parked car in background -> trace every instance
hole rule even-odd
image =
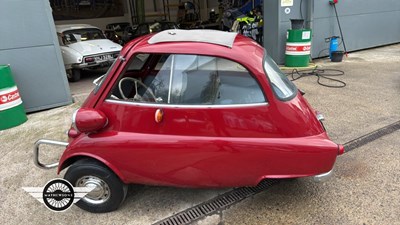
[[[122,35],[124,31],[127,26],[130,26],[130,23],[126,22],[121,22],[119,23],[115,23],[107,24],[106,26],[106,30],[111,30],[115,31],[118,36],[122,37]]]
[[[126,45],[110,70],[95,82],[96,86],[81,107],[72,115],[72,124],[68,134],[69,142],[58,142],[42,139],[35,143],[35,164],[42,168],[58,167],[58,172],[68,168],[64,178],[76,187],[94,187],[92,191],[75,204],[81,208],[91,212],[106,212],[116,210],[126,197],[128,184],[159,185],[196,188],[254,186],[264,179],[311,177],[317,182],[325,180],[331,176],[337,156],[344,153],[344,147],[330,140],[322,123],[323,115],[312,108],[303,95],[279,68],[263,48],[251,39],[236,33],[211,30],[177,30],[165,31],[137,38]],[[58,163],[46,165],[39,161],[40,144],[60,145],[65,149]]]
[[[122,37],[124,31],[126,27],[130,26],[130,23],[126,22],[121,22],[119,23],[115,23],[107,24],[106,26],[106,30],[105,28],[104,33],[108,39],[114,42],[122,45],[123,44]]]
[[[177,24],[173,22],[163,21],[159,21],[161,22],[149,22],[140,24],[134,27],[126,27],[122,37],[123,43],[125,44],[131,40],[132,40],[138,37],[148,34],[158,32],[169,29],[177,29],[179,28]]]
[[[132,39],[130,38],[134,35],[133,34],[137,27],[137,25],[131,25],[133,26],[128,26],[125,28],[121,38],[122,40],[122,45],[123,45],[127,43]]]
[[[85,24],[71,24],[69,25],[57,25],[56,28],[65,67],[69,81],[74,82],[80,80],[81,76],[81,71],[84,70],[110,66],[118,56],[122,46],[107,39],[101,30],[97,27]]]
[[[118,35],[116,31],[115,30],[107,29],[103,31],[105,32],[104,33],[106,37],[106,38],[114,42],[115,43],[122,45],[123,44],[122,37],[123,36]]]

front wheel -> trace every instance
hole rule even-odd
[[[75,163],[69,168],[64,177],[67,180],[76,187],[95,187],[92,191],[75,204],[84,210],[94,213],[101,213],[113,211],[119,208],[119,207],[124,200],[127,194],[127,185],[122,182],[112,171],[100,163],[93,160],[81,160]]]

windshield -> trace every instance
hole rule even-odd
[[[94,90],[94,94],[96,94],[102,85],[104,80],[108,77],[110,73],[111,75],[111,71],[112,69],[115,65],[117,61],[119,61],[118,57],[108,69],[106,73],[103,75],[94,80],[93,83],[94,84],[96,85]]]
[[[169,29],[177,29],[177,28],[175,24],[171,22],[172,23],[168,22],[161,23],[155,22],[157,23],[149,24],[149,29],[150,27],[151,32],[157,32]]]
[[[129,23],[118,23],[114,24],[109,24],[105,27],[108,29],[109,29],[113,30],[117,32],[121,32],[125,30],[126,27],[130,25]]]
[[[297,89],[296,87],[279,68],[270,56],[265,53],[264,60],[264,69],[266,74],[269,79],[272,86],[272,88],[276,96],[281,100],[288,100],[295,96]]]
[[[88,29],[82,29],[70,30],[63,32],[62,38],[63,44],[67,45],[68,44],[74,43],[82,41],[94,40],[99,39],[106,39],[106,38],[100,29],[90,28]]]

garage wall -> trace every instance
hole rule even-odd
[[[285,51],[286,39],[286,32],[290,27],[290,19],[298,19],[303,18],[309,24],[313,31],[312,48],[311,57],[315,58],[328,55],[328,51],[329,43],[325,43],[325,37],[340,36],[333,6],[329,5],[329,0],[295,0],[291,1],[283,0],[277,0],[275,1],[265,1],[264,6],[264,19],[265,23],[264,28],[265,31],[264,44],[267,50],[278,63],[283,64]],[[396,0],[387,0],[383,1],[369,0],[354,0],[350,1],[340,0],[336,5],[346,45],[348,51],[353,51],[400,42],[400,1]],[[282,6],[282,3],[292,2],[292,6]],[[343,46],[339,47],[343,50]]]
[[[56,26],[57,25],[70,24],[78,24],[76,23],[83,24],[89,24],[97,27],[103,30],[105,30],[107,24],[113,23],[124,22],[130,22],[130,17],[128,14],[124,14],[126,15],[122,17],[112,17],[93,19],[89,19],[69,20],[65,20],[55,21]]]
[[[50,6],[48,0],[1,0],[2,6],[0,9],[0,64],[10,64],[13,75],[20,92],[26,112],[31,112],[51,108],[72,103],[68,84],[53,21]]]
[[[110,17],[87,19],[65,20],[58,20],[54,22],[58,25],[64,24],[79,23],[90,24],[98,27],[103,30],[105,29],[106,25],[110,23],[125,22],[132,22],[131,19],[130,6],[134,4],[134,0],[123,0],[124,6],[124,16],[118,17]],[[144,0],[145,12],[146,17],[145,20],[149,22],[155,21],[159,21],[164,20],[164,6],[162,0]],[[204,0],[198,0],[198,5],[196,0],[196,7],[200,7],[200,16],[202,20],[208,20],[211,9],[218,11],[218,1]],[[176,22],[178,13],[178,6],[181,0],[169,0],[169,16],[171,21]],[[167,17],[168,20],[168,14]]]
[[[156,12],[161,13],[165,12],[164,11],[163,4],[161,0],[148,0],[143,3],[145,3],[146,21],[150,22],[156,20],[160,20],[164,18],[163,16],[153,16],[157,14]],[[209,13],[213,8],[217,13],[218,11],[218,5],[219,5],[218,1],[208,0],[201,0],[191,1],[189,0],[189,2],[194,2],[197,10],[200,9],[200,15],[199,15],[202,21],[205,21],[209,19]],[[178,0],[169,0],[169,8],[171,21],[175,22],[177,21],[178,9],[180,2],[184,2],[186,1]]]
[[[71,24],[89,24],[97,27],[103,30],[105,30],[107,24],[113,23],[124,22],[131,22],[130,13],[130,2],[128,2],[132,0],[123,0],[122,2],[124,11],[123,14],[125,15],[121,16],[109,17],[105,17],[89,19],[79,19],[71,20],[73,19],[67,20],[56,20],[55,23],[56,25]]]
[[[400,1],[396,0],[386,0],[382,1],[370,0],[360,0],[344,1],[340,1],[336,6],[344,37],[347,50],[351,51],[400,42]],[[314,36],[312,57],[318,57],[318,53],[320,49],[328,48],[328,44],[324,40],[325,37],[336,36],[340,36],[340,32],[338,28],[334,10],[332,6],[327,5],[325,1],[314,1],[314,15],[313,22]],[[328,55],[326,51],[321,55]]]

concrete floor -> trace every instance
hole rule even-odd
[[[309,178],[281,182],[268,190],[245,200],[217,214],[196,222],[198,224],[400,224],[400,153],[397,149],[400,145],[400,130],[341,156],[337,160],[335,175],[330,181],[320,184],[313,183]],[[29,120],[21,126],[0,132],[0,224],[150,224],[214,197],[228,189],[217,190],[185,189],[162,187],[132,186],[127,199],[118,211],[104,214],[94,214],[88,213],[74,206],[64,213],[55,213],[48,210],[22,189],[22,187],[44,186],[49,180],[64,175],[57,176],[54,170],[41,170],[34,166],[32,160],[33,156],[32,145],[39,138],[66,140],[65,132],[70,125],[72,112],[78,107],[94,86],[90,82],[100,74],[88,75],[80,82],[71,84],[71,91],[77,102],[68,106],[28,115]],[[400,44],[352,53],[340,63],[332,63],[325,59],[315,61],[323,69],[339,69],[345,71],[345,75],[337,78],[347,83],[347,87],[337,89],[320,86],[316,82],[316,77],[306,77],[295,81],[296,85],[306,93],[306,97],[314,108],[325,114],[325,124],[331,138],[338,143],[343,143],[400,120]],[[48,149],[48,153],[43,155],[45,160],[56,161],[62,150],[58,149]]]

